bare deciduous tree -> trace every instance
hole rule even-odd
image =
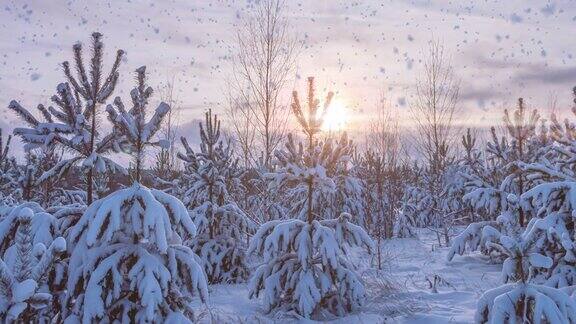
[[[424,63],[424,70],[422,75],[416,82],[416,96],[410,107],[410,111],[415,122],[417,132],[415,142],[419,150],[423,155],[432,172],[440,174],[446,163],[448,156],[449,143],[453,140],[454,116],[457,111],[457,104],[459,92],[459,81],[455,79],[453,68],[450,62],[450,58],[445,55],[444,48],[440,42],[432,40],[430,44],[428,55]]]
[[[444,236],[446,245],[449,244],[449,231],[452,224],[451,218],[456,215],[457,211],[443,209],[442,200],[445,193],[443,189],[444,176],[448,167],[453,160],[450,153],[450,144],[455,139],[454,122],[455,115],[458,110],[459,82],[456,78],[449,57],[445,54],[443,45],[438,41],[432,39],[428,51],[428,56],[425,60],[423,73],[416,83],[416,96],[410,107],[410,111],[415,122],[416,130],[415,145],[419,153],[423,155],[427,171],[425,185],[434,226],[443,228],[437,232],[440,243],[440,235]]]
[[[270,165],[273,152],[283,137],[289,113],[288,106],[284,101],[284,90],[287,84],[291,80],[299,47],[295,37],[291,36],[289,24],[284,12],[286,7],[284,0],[261,0],[256,6],[253,12],[243,20],[237,32],[236,43],[237,54],[234,58],[232,77],[228,84],[230,96],[229,116],[232,120],[232,124],[238,124],[234,129],[239,140],[246,159],[254,159],[246,149],[255,142],[261,151],[263,162],[266,166]]]
[[[554,91],[551,91],[548,93],[546,106],[548,115],[557,115],[558,111],[558,105],[559,107],[558,100],[558,93]]]
[[[378,268],[381,269],[381,240],[385,238],[391,238],[393,233],[392,229],[395,212],[402,195],[402,176],[399,169],[401,161],[402,149],[397,113],[393,111],[385,97],[382,93],[378,101],[376,116],[369,126],[369,134],[366,142],[368,149],[365,154],[367,173],[368,197],[371,201],[368,211],[372,229],[371,233],[377,240],[377,246]]]
[[[367,144],[380,156],[382,156],[386,165],[392,167],[397,165],[401,156],[401,149],[402,149],[398,119],[398,115],[391,107],[384,94],[382,93],[378,101],[377,110],[375,119],[370,122],[369,129],[371,134],[368,138]]]
[[[153,168],[155,175],[164,180],[170,180],[175,174],[179,167],[178,162],[176,148],[177,131],[179,126],[180,112],[179,100],[174,93],[175,85],[175,75],[172,76],[166,83],[166,84],[159,88],[160,99],[168,104],[171,108],[165,118],[163,126],[159,133],[162,139],[170,143],[170,147],[166,148],[162,147],[156,155],[156,162]]]
[[[229,95],[229,103],[227,113],[228,118],[232,121],[231,124],[234,139],[237,143],[239,148],[240,148],[241,158],[244,168],[249,168],[257,157],[254,156],[254,147],[256,132],[255,128],[253,126],[254,112],[246,107],[242,107],[243,103],[239,100],[233,99],[233,95]]]

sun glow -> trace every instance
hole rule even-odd
[[[340,131],[345,129],[348,122],[349,118],[346,107],[342,101],[335,99],[331,103],[326,114],[324,122],[322,126],[322,131]]]

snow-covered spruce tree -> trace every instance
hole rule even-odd
[[[469,127],[465,133],[461,138],[461,143],[464,150],[464,156],[459,158],[458,165],[459,167],[456,175],[455,173],[458,194],[462,196],[469,192],[471,188],[467,184],[467,178],[463,175],[478,174],[482,174],[484,166],[486,162],[482,153],[476,145],[477,141],[476,133],[475,135]],[[463,216],[463,219],[469,222],[475,222],[479,218],[477,214],[469,203],[463,201],[462,206],[466,211]]]
[[[448,156],[449,152],[448,145],[443,146],[439,154],[445,156],[436,160],[442,166],[428,167],[425,176],[426,187],[430,186],[435,189],[424,191],[425,197],[421,203],[431,216],[427,227],[436,233],[439,246],[443,240],[446,246],[450,246],[450,234],[455,222],[463,216],[464,212],[461,190],[463,186],[461,180],[457,175],[459,167],[454,156]],[[436,180],[429,179],[436,177]],[[437,170],[431,172],[429,170]]]
[[[356,310],[364,301],[365,293],[361,280],[344,256],[349,246],[366,246],[371,252],[374,248],[374,244],[366,232],[360,227],[351,223],[351,216],[347,213],[343,213],[336,219],[319,220],[314,198],[315,192],[323,187],[335,188],[333,181],[326,176],[324,155],[332,156],[335,152],[327,152],[328,147],[317,143],[314,138],[319,133],[333,93],[329,93],[322,110],[314,94],[313,78],[308,78],[308,109],[304,110],[295,91],[293,95],[292,109],[306,136],[306,150],[301,145],[299,150],[292,148],[293,151],[302,151],[300,163],[280,164],[277,177],[291,182],[306,193],[306,200],[302,210],[291,210],[292,219],[271,221],[263,224],[252,239],[249,251],[264,256],[264,264],[258,267],[249,285],[250,297],[264,296],[264,305],[267,312],[274,310],[292,311],[306,318],[324,316],[327,312],[338,316]],[[288,156],[290,153],[285,152],[276,156]],[[292,140],[287,145],[294,145]],[[297,219],[303,215],[305,219]]]
[[[56,177],[44,176],[45,173],[58,163],[60,156],[54,152],[53,147],[49,147],[35,150],[30,150],[26,152],[24,164],[18,164],[15,158],[9,159],[8,164],[4,178],[7,181],[6,188],[10,188],[12,198],[16,201],[20,202],[33,201],[37,202],[46,208],[51,205],[58,195],[58,180]]]
[[[45,242],[39,242],[33,234],[34,220],[38,218],[32,209],[25,207],[15,209],[8,217],[17,224],[12,247],[0,260],[0,320],[5,323],[19,322],[23,323],[38,322],[50,322],[51,317],[48,309],[53,297],[49,289],[46,285],[47,278],[56,256],[66,250],[66,242],[61,236],[50,242],[49,247],[46,248]]]
[[[470,222],[476,218],[476,214],[468,202],[463,200],[462,197],[469,192],[471,188],[467,180],[466,175],[480,173],[485,162],[476,146],[476,137],[468,127],[466,134],[462,135],[461,140],[462,147],[464,151],[464,156],[459,157],[456,161],[447,168],[444,175],[444,190],[443,209],[455,211],[461,216],[457,221],[461,223],[465,221]]]
[[[85,191],[60,188],[57,184],[74,164],[82,162],[84,168],[96,161],[95,169],[101,171],[123,169],[111,160],[98,154],[110,151],[113,147],[113,134],[109,135],[96,144],[96,153],[92,155],[90,147],[91,129],[87,122],[91,117],[92,111],[87,107],[83,108],[79,93],[73,91],[66,82],[58,86],[58,95],[51,97],[57,108],[51,106],[46,108],[42,105],[36,106],[41,116],[37,117],[14,101],[10,103],[9,108],[16,112],[30,127],[26,128],[15,128],[15,134],[21,136],[26,145],[27,155],[34,159],[27,159],[27,165],[12,167],[13,178],[20,189],[14,191],[23,193],[24,200],[32,197],[45,205],[50,214],[57,215],[58,231],[64,235],[80,216],[86,207],[87,195]],[[80,47],[75,45],[74,49],[78,66],[81,66]],[[55,152],[58,148],[73,153],[64,158]],[[107,82],[116,83],[111,78],[117,78],[117,72],[113,71]],[[100,50],[95,49],[94,57],[102,55]],[[90,82],[95,82],[101,78],[93,76]],[[100,41],[95,39],[95,45],[101,46]],[[92,60],[94,64],[100,65],[97,60]],[[94,90],[90,88],[87,93]],[[94,66],[93,72],[97,70]]]
[[[108,117],[114,125],[114,139],[117,145],[133,155],[137,167],[133,186],[114,192],[91,204],[69,234],[69,240],[71,253],[67,286],[69,294],[65,311],[66,323],[115,322],[127,322],[150,323],[171,321],[176,322],[188,322],[193,316],[190,302],[197,293],[203,302],[207,300],[207,282],[203,271],[194,252],[182,243],[196,235],[196,227],[181,201],[161,191],[147,188],[138,183],[142,168],[144,147],[160,143],[151,141],[170,106],[161,102],[151,119],[146,122],[146,109],[152,89],[145,85],[145,69],[140,67],[137,71],[137,87],[131,91],[132,106],[128,111],[118,97],[114,101],[115,107],[107,106]]]
[[[27,151],[25,157],[25,164],[18,164],[15,158],[8,157],[8,152],[11,136],[8,136],[9,141],[4,147],[3,153],[0,157],[0,206],[10,205],[12,206],[16,205],[20,202],[32,201],[37,202],[47,209],[57,209],[62,208],[66,205],[78,203],[85,204],[85,191],[66,189],[60,186],[60,179],[51,175],[48,171],[52,169],[61,159],[61,155],[55,152],[55,146],[44,147],[34,150]],[[2,141],[0,133],[0,142]]]
[[[527,217],[526,212],[519,204],[519,197],[532,186],[531,179],[526,177],[519,166],[525,163],[539,160],[547,146],[536,130],[539,117],[537,110],[528,111],[522,99],[519,99],[517,109],[512,113],[505,111],[504,121],[510,140],[504,136],[499,139],[493,126],[491,130],[491,141],[487,143],[487,157],[483,168],[472,169],[472,173],[461,173],[465,180],[465,190],[464,201],[486,220],[472,224],[455,238],[448,256],[449,261],[456,255],[465,253],[467,244],[470,250],[479,250],[486,254],[493,252],[500,254],[497,250],[491,249],[484,243],[497,240],[500,235],[507,235],[515,238],[521,233],[523,225]]]
[[[486,242],[498,241],[499,236],[503,234],[514,237],[520,235],[520,229],[517,220],[518,200],[514,190],[510,185],[510,181],[504,182],[508,174],[505,170],[510,161],[504,159],[512,149],[505,137],[499,138],[494,127],[491,127],[491,141],[487,145],[487,152],[488,158],[480,165],[475,168],[466,170],[459,175],[465,180],[465,191],[464,200],[478,216],[479,220],[471,224],[455,238],[448,256],[449,261],[457,254],[461,255],[465,253],[467,245],[470,251],[478,250],[485,254],[495,257],[501,256],[498,250],[493,250],[487,246]]]
[[[115,88],[119,76],[118,69],[123,54],[123,50],[118,50],[116,57],[109,74],[105,76],[102,70],[103,52],[104,47],[100,33],[96,32],[92,34],[92,56],[90,60],[89,70],[87,70],[82,57],[82,46],[79,42],[73,46],[75,66],[78,73],[77,79],[72,74],[69,61],[63,62],[64,72],[68,82],[58,85],[57,94],[51,98],[57,109],[51,106],[47,109],[41,105],[37,106],[46,120],[41,122],[15,100],[10,103],[9,108],[15,111],[23,120],[29,124],[30,128],[16,128],[14,133],[20,136],[27,145],[27,149],[54,144],[62,147],[72,153],[70,158],[63,159],[49,171],[44,176],[61,176],[70,169],[73,165],[80,164],[86,173],[87,183],[87,204],[93,203],[93,177],[95,172],[104,172],[108,170],[124,169],[105,156],[112,148],[113,133],[102,137],[98,115],[100,114],[99,106],[104,104]]]
[[[516,282],[506,284],[497,288],[486,291],[479,300],[475,317],[476,323],[576,323],[576,303],[569,295],[558,289],[531,283],[532,276],[537,270],[550,268],[553,264],[552,259],[541,254],[533,251],[540,237],[532,232],[528,232],[519,241],[504,235],[499,238],[499,243],[490,242],[488,244],[506,256],[503,267],[502,276],[504,282]]]
[[[201,259],[207,276],[210,283],[220,283],[241,282],[246,280],[249,274],[245,256],[246,246],[246,235],[255,231],[255,222],[237,205],[231,193],[237,186],[242,173],[233,157],[231,146],[220,138],[220,120],[209,110],[205,115],[205,122],[200,124],[200,152],[194,153],[185,140],[182,140],[187,153],[180,155],[186,163],[184,175],[189,185],[184,194],[187,198],[190,214],[198,229],[198,235],[188,242],[194,251]]]

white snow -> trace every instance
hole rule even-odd
[[[38,286],[37,282],[32,279],[28,279],[21,282],[15,283],[12,287],[12,294],[13,302],[17,303],[26,301],[28,299],[34,294]]]
[[[491,264],[489,258],[477,252],[455,257],[452,262],[445,261],[450,248],[438,247],[435,233],[426,229],[418,231],[419,239],[403,238],[383,241],[383,270],[376,270],[370,267],[370,257],[364,250],[356,248],[347,257],[359,265],[359,271],[365,283],[367,301],[358,311],[339,318],[330,317],[324,322],[341,324],[360,323],[473,323],[478,300],[483,292],[500,286],[501,264]],[[206,309],[198,300],[192,304],[193,308],[200,309],[198,316],[201,323],[210,323],[210,318],[215,318],[217,322],[256,322],[265,323],[282,322],[293,323],[297,322],[314,323],[315,321],[302,319],[293,314],[279,312],[265,315],[261,299],[248,299],[248,288],[246,284],[220,285],[209,285],[210,300]],[[428,281],[436,275],[444,281],[436,286],[438,293],[433,293]],[[458,227],[457,231],[462,231],[465,227]]]

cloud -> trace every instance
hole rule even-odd
[[[206,107],[209,107],[205,104],[189,104],[188,103],[180,105],[179,109],[183,110],[184,111],[198,111],[200,112],[206,109]]]
[[[449,2],[437,0],[389,0],[384,7],[378,0],[367,0],[356,3],[328,1],[287,1],[287,13],[295,33],[307,46],[301,54],[297,73],[305,76],[315,74],[321,91],[333,90],[353,107],[359,107],[358,121],[370,120],[377,99],[374,94],[392,85],[401,84],[388,91],[395,104],[404,105],[413,89],[414,81],[421,71],[427,41],[434,36],[444,42],[458,76],[463,82],[461,97],[465,106],[492,105],[492,101],[501,101],[523,94],[534,94],[536,100],[544,100],[549,87],[563,88],[574,83],[575,68],[547,67],[544,62],[566,62],[567,67],[576,64],[576,43],[567,41],[565,30],[573,28],[576,17],[576,4],[572,1],[556,1],[547,5],[538,0],[512,0],[504,2]],[[105,66],[109,67],[115,48],[127,50],[127,61],[121,65],[119,88],[113,93],[129,99],[129,90],[134,86],[132,70],[142,65],[148,65],[150,85],[154,87],[175,75],[175,91],[182,108],[182,134],[190,138],[192,143],[198,143],[198,119],[208,107],[222,115],[226,101],[223,91],[230,64],[229,58],[234,52],[233,43],[240,16],[245,16],[254,5],[254,1],[195,1],[177,0],[144,5],[137,1],[115,1],[106,6],[92,6],[88,0],[55,0],[51,2],[36,2],[25,7],[13,1],[0,10],[0,67],[0,116],[7,126],[20,124],[12,113],[2,109],[12,99],[19,99],[27,107],[47,102],[55,87],[62,80],[61,61],[72,59],[71,45],[79,40],[87,44],[91,31],[100,30],[105,36]],[[289,84],[299,90],[305,89],[305,78]],[[89,17],[85,11],[88,6],[92,9]]]
[[[555,67],[535,66],[531,66],[517,73],[515,77],[516,81],[524,82],[529,81],[537,83],[566,84],[571,85],[576,85],[576,66],[568,67]]]
[[[462,101],[470,101],[476,104],[477,107],[482,109],[483,111],[487,110],[488,106],[494,106],[498,102],[505,101],[507,98],[506,94],[489,88],[482,88],[466,87],[460,89],[459,99]]]
[[[179,125],[177,131],[177,141],[178,147],[180,144],[180,137],[185,137],[192,148],[194,150],[198,149],[198,145],[201,143],[200,136],[200,130],[199,123],[203,121],[199,119],[193,119]]]
[[[471,88],[467,87],[465,88],[460,90],[459,98],[463,100],[486,100],[494,98],[499,96],[498,93],[493,90],[487,89],[483,89]]]

